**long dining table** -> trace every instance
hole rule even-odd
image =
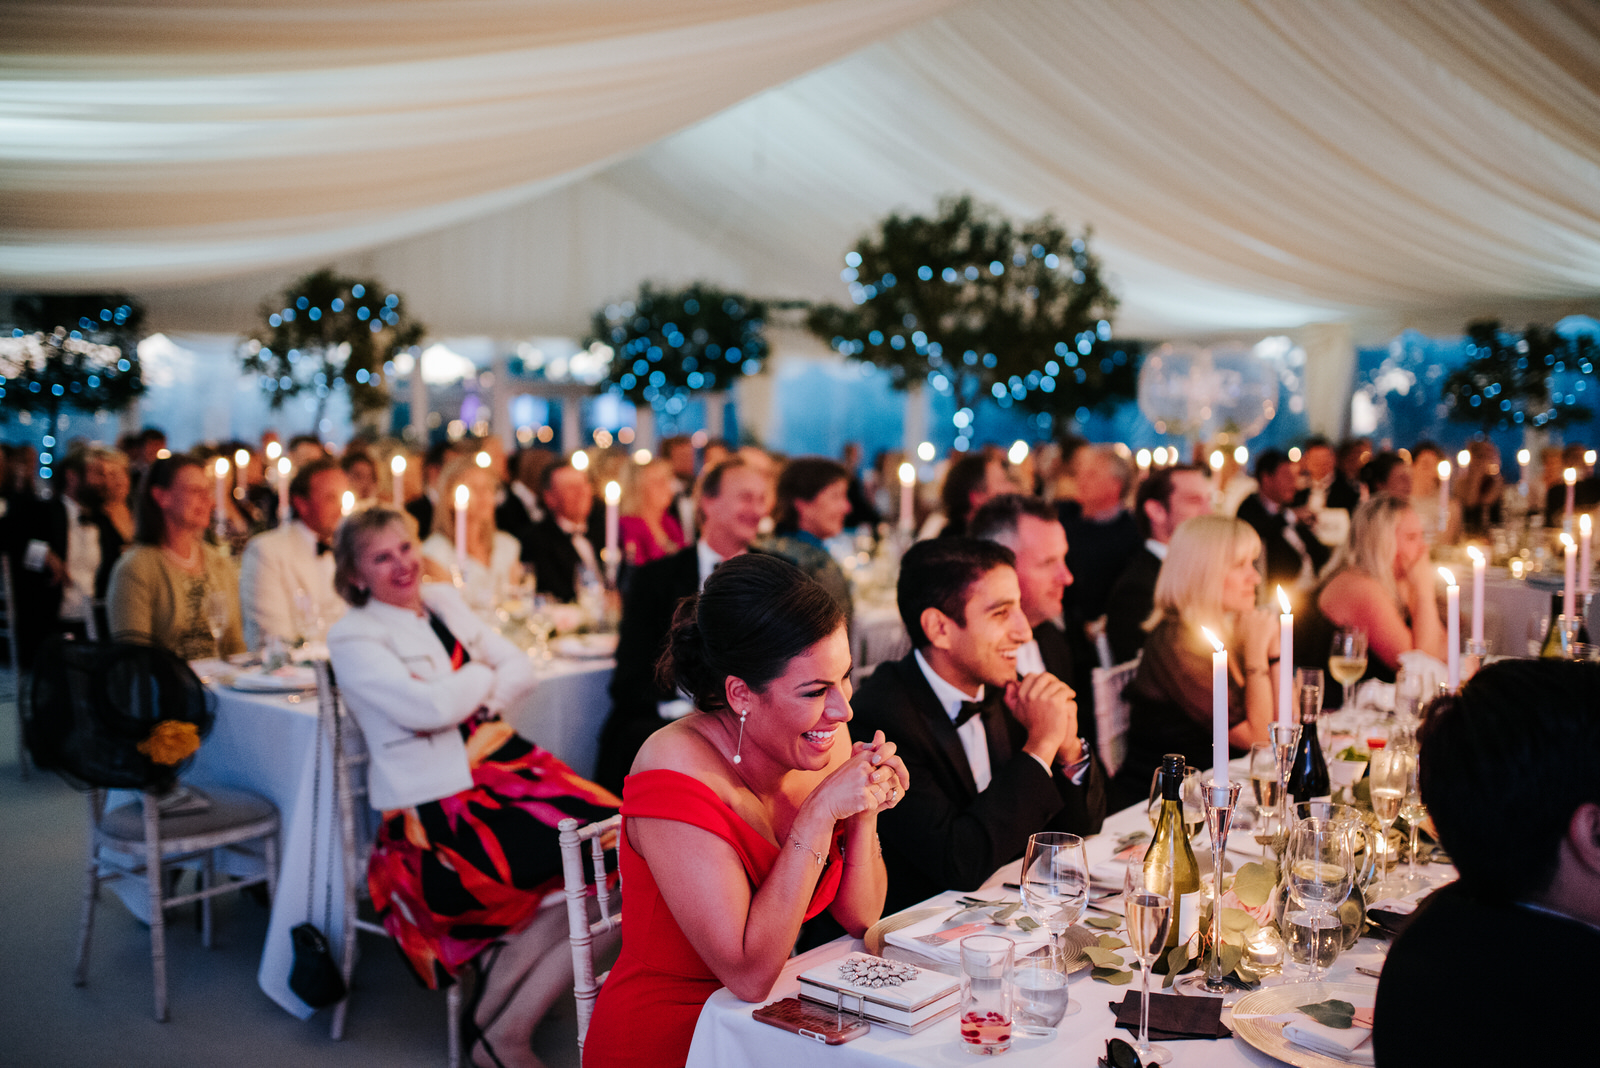
[[[289,1013],[305,1019],[315,1012],[288,989],[292,961],[291,928],[310,918],[336,947],[342,934],[342,856],[336,843],[331,748],[319,742],[316,692],[278,694],[246,693],[212,681],[209,685],[217,700],[215,725],[183,779],[192,786],[221,785],[251,790],[272,800],[280,815],[280,870],[258,972],[260,988]],[[538,685],[504,716],[518,733],[560,757],[582,775],[592,776],[600,730],[610,706],[608,688],[615,664],[612,659],[556,659],[541,663]],[[121,898],[137,916],[147,916],[147,897],[127,879],[111,885],[134,890]],[[220,663],[201,661],[193,665],[203,677],[223,674]]]
[[[790,959],[769,996],[761,1003],[742,1002],[724,988],[712,995],[699,1018],[688,1060],[688,1068],[731,1068],[760,1063],[802,1063],[838,1068],[887,1068],[894,1065],[932,1066],[969,1064],[971,1056],[963,1047],[956,1015],[943,1019],[912,1035],[876,1025],[860,1039],[822,1049],[817,1043],[754,1020],[751,1013],[762,1005],[798,994],[800,974],[852,953],[868,951],[861,940],[844,937]],[[1052,1038],[1015,1034],[1004,1059],[1008,1065],[1058,1068],[1062,1065],[1092,1065],[1105,1053],[1105,1041],[1116,1036],[1133,1042],[1134,1036],[1116,1024],[1115,1009],[1129,991],[1139,991],[1138,980],[1119,986],[1091,979],[1086,968],[1070,977],[1070,997],[1081,1007],[1064,1018]],[[1236,1036],[1230,1039],[1160,1041],[1173,1052],[1173,1064],[1203,1068],[1284,1064]],[[1388,945],[1370,937],[1362,937],[1354,948],[1340,953],[1325,982],[1352,985],[1375,992],[1377,980],[1355,969],[1381,970]],[[1101,832],[1086,839],[1086,853],[1091,871],[1112,861],[1113,846],[1122,835],[1149,828],[1144,805],[1137,805],[1108,817]],[[1019,881],[1020,861],[1002,867],[973,895],[990,899],[1017,896],[1003,885]],[[940,894],[906,912],[944,904],[954,914],[959,893]],[[1438,864],[1423,867],[1436,887],[1454,877],[1453,869]],[[1227,858],[1230,869],[1255,857],[1236,854],[1231,847],[1240,837],[1235,831]],[[1231,1026],[1231,1009],[1223,1009],[1222,1022]],[[1131,962],[1131,951],[1123,950],[1124,959]]]

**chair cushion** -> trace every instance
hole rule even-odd
[[[276,818],[276,809],[268,799],[246,791],[222,787],[207,786],[203,788],[190,787],[192,792],[207,799],[211,803],[200,811],[163,815],[160,820],[160,832],[164,841],[216,835],[236,827],[245,827]],[[144,838],[142,800],[136,800],[106,813],[101,824],[101,834],[108,838],[131,843],[142,843]]]

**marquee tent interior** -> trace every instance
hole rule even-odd
[[[1020,218],[1049,212],[1073,228],[1088,224],[1121,300],[1117,332],[1150,338],[1343,324],[1359,339],[1386,339],[1406,327],[1455,332],[1471,317],[1542,318],[1592,309],[1600,286],[1600,7],[1589,0],[969,0],[398,0],[26,0],[5,3],[0,85],[0,287],[20,290],[124,287],[148,302],[152,328],[224,331],[248,328],[259,300],[322,262],[378,275],[439,335],[581,336],[595,307],[633,292],[641,280],[709,280],[768,297],[843,299],[841,254],[888,211],[930,212],[941,195],[966,191]]]

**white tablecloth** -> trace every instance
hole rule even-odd
[[[192,784],[233,786],[258,792],[276,804],[281,819],[280,872],[258,975],[260,987],[286,1010],[304,1019],[314,1012],[288,990],[287,979],[293,962],[289,931],[308,918],[306,909],[313,840],[316,844],[316,882],[311,916],[337,950],[343,928],[340,922],[342,861],[338,847],[332,848],[332,783],[327,745],[317,748],[322,760],[317,818],[313,828],[312,795],[315,778],[312,755],[317,735],[317,705],[314,693],[293,704],[287,697],[244,693],[219,687],[216,724],[184,778]],[[539,685],[505,717],[521,734],[564,760],[582,775],[592,775],[600,728],[610,708],[607,687],[615,665],[612,660],[557,661],[542,665]],[[332,913],[324,919],[327,886],[334,887]]]
[[[1512,578],[1504,569],[1494,568],[1486,571],[1485,588],[1484,634],[1491,654],[1518,657],[1532,655],[1537,649],[1530,650],[1527,642],[1542,640],[1542,630],[1536,635],[1530,631],[1529,621],[1549,621],[1552,594],[1560,591],[1563,579],[1559,573],[1540,572],[1521,580]],[[1471,635],[1471,595],[1469,570],[1468,585],[1462,595],[1462,633],[1464,642]]]
[[[916,1035],[905,1035],[880,1026],[858,1040],[821,1051],[817,1043],[752,1020],[751,1012],[759,1006],[740,1001],[724,988],[713,995],[701,1013],[688,1059],[688,1068],[741,1068],[746,1065],[805,1063],[825,1057],[829,1068],[883,1068],[894,1063],[927,1066],[973,1064],[972,1055],[963,1050],[956,1016],[939,1022]],[[1138,985],[1110,986],[1080,973],[1072,978],[1069,996],[1084,1007],[1063,1020],[1054,1039],[1017,1036],[1005,1058],[1006,1065],[1058,1068],[1063,1065],[1093,1065],[1110,1037],[1132,1038],[1129,1032],[1116,1028],[1112,1006]],[[1188,1066],[1276,1065],[1280,1063],[1237,1039],[1165,1041],[1177,1064]],[[798,994],[798,974],[822,963],[865,948],[858,940],[840,939],[789,961],[766,1003]],[[1385,946],[1363,938],[1355,949],[1343,953],[1330,971],[1329,981],[1366,984],[1376,988],[1376,980],[1355,973],[1357,965],[1379,970]],[[1123,832],[1149,828],[1141,805],[1109,817],[1102,833],[1087,840],[1090,866],[1109,859],[1115,839]],[[992,876],[989,885],[1016,880],[1016,864]]]

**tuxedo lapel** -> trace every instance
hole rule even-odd
[[[931,688],[912,654],[900,661],[899,665],[909,701],[934,742],[934,748],[944,756],[952,776],[961,783],[968,799],[977,795],[977,788],[965,750],[955,727]]]
[[[996,773],[1010,761],[1013,755],[1009,726],[1003,699],[995,696],[992,686],[980,714],[984,725],[990,760],[991,774]]]

